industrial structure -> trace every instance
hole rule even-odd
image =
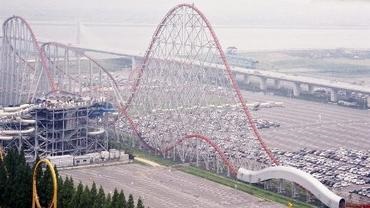
[[[5,149],[14,146],[25,151],[32,162],[37,155],[46,156],[80,155],[108,150],[108,129],[115,127],[140,141],[139,146],[168,158],[184,162],[189,162],[224,175],[234,177],[244,169],[256,171],[273,166],[278,166],[280,162],[267,145],[261,135],[240,91],[237,81],[234,76],[235,70],[230,67],[212,26],[202,12],[192,5],[180,4],[169,11],[158,26],[140,65],[131,73],[129,80],[117,81],[121,71],[115,72],[108,70],[103,64],[87,55],[84,50],[53,42],[40,45],[27,22],[19,17],[11,17],[3,23],[3,38],[0,68],[0,106],[0,143]],[[344,202],[340,198],[337,204],[333,203],[328,206],[341,207]],[[119,113],[119,119],[113,119],[112,113]],[[336,89],[338,85],[329,85]],[[267,179],[279,177],[274,175]]]
[[[23,18],[14,16],[4,22],[3,27],[4,37],[3,35],[2,49],[0,87],[0,103],[2,107],[0,111],[1,125],[0,135],[2,146],[6,149],[10,147],[15,147],[20,150],[24,150],[29,161],[34,161],[37,156],[60,155],[72,154],[77,155],[108,149],[108,140],[107,135],[103,127],[104,117],[113,110],[111,105],[105,101],[110,96],[104,96],[102,91],[105,87],[106,82],[102,76],[102,70],[82,54],[65,51],[60,51],[50,43],[40,46],[27,22]],[[60,60],[61,54],[71,60],[68,64],[66,59]]]

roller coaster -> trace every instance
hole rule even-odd
[[[58,190],[58,186],[57,179],[53,164],[48,160],[46,159],[40,159],[35,165],[33,171],[33,180],[32,185],[33,183],[32,194],[32,208],[42,208],[40,203],[37,191],[37,171],[39,167],[40,169],[42,164],[46,164],[50,171],[52,178],[53,188],[53,192],[52,196],[51,201],[48,208],[57,208],[57,201],[58,197],[57,196]]]
[[[56,44],[48,43],[40,46],[28,23],[21,17],[15,16],[6,20],[3,25],[4,33],[2,47],[1,70],[2,77],[0,81],[1,91],[0,105],[4,107],[0,109],[1,126],[0,135],[3,147],[7,148],[14,147],[18,149],[24,149],[28,161],[34,161],[37,155],[42,156],[71,154],[76,155],[108,149],[107,135],[103,126],[106,112],[103,108],[108,96],[104,96],[102,91],[96,89],[105,89],[105,83],[103,79],[97,80],[92,80],[93,74],[101,74],[101,67],[96,69],[94,64],[91,60],[68,51],[60,51]],[[67,64],[57,61],[62,52],[67,57],[77,56]]]
[[[177,141],[167,141],[167,135],[151,135],[152,139],[148,138],[147,129],[141,127],[143,122],[149,122],[143,116],[149,113],[154,116],[153,112],[157,110],[169,109],[172,117],[181,116],[179,124],[184,122],[186,114],[210,114],[214,105],[223,108],[232,108],[236,115],[230,115],[237,118],[249,128],[240,129],[243,133],[242,138],[254,153],[247,158],[252,159],[256,155],[263,157],[264,162],[275,165],[279,163],[262,139],[258,131],[227,63],[225,55],[209,22],[198,9],[191,5],[181,4],[170,10],[157,29],[137,75],[133,79],[133,84],[129,93],[122,92],[115,80],[100,64],[82,52],[59,43],[45,43],[40,47],[28,23],[24,19],[15,16],[5,21],[3,25],[4,34],[2,56],[2,73],[8,75],[1,79],[2,88],[1,105],[6,106],[15,106],[24,103],[35,103],[37,99],[53,92],[67,91],[82,97],[88,97],[92,100],[107,99],[116,103],[120,112],[125,116],[131,129],[146,146],[153,150],[170,154],[169,149],[173,149],[175,154],[181,144],[181,155],[185,156],[192,148],[184,149],[185,146],[194,146],[192,139],[181,139]],[[218,138],[214,138],[206,133],[204,128],[195,130],[190,126],[173,132],[173,138],[186,138],[190,132],[208,139],[203,141],[220,140],[212,147],[198,147],[207,150],[206,157],[214,158],[212,149],[222,140],[228,141],[229,145],[233,147],[233,142],[236,138],[227,140],[225,134]],[[220,70],[202,69],[201,64],[211,59],[219,59],[225,64],[225,68]],[[238,167],[244,162],[240,156],[234,158],[223,156],[224,161],[234,159]],[[175,32],[183,35],[180,37],[172,31],[171,26],[175,23],[181,25]],[[181,65],[185,64],[191,70],[183,71]],[[194,42],[192,48],[180,48],[184,45],[190,45]],[[179,80],[174,79],[173,73],[177,73]],[[32,133],[21,130],[18,134]],[[213,93],[208,93],[202,89],[210,89]],[[232,126],[231,122],[225,120],[227,126]],[[31,86],[25,90],[22,85]],[[161,53],[168,47],[167,53]],[[257,140],[252,140],[252,133]],[[194,28],[198,30],[195,37]],[[6,130],[3,135],[8,137]],[[217,64],[221,61],[211,61]],[[12,74],[18,77],[14,80]],[[209,79],[200,79],[201,76]],[[48,82],[39,82],[46,79]]]
[[[193,5],[180,3],[168,12],[157,27],[140,66],[133,70],[127,81],[122,84],[116,81],[117,72],[110,70],[83,50],[54,42],[45,43],[40,46],[28,23],[21,17],[14,16],[5,21],[3,25],[4,33],[0,69],[0,105],[5,106],[0,112],[1,128],[0,139],[4,147],[16,144],[18,149],[26,147],[26,151],[33,156],[42,155],[82,154],[107,148],[104,130],[113,124],[122,131],[138,139],[142,147],[168,158],[185,162],[194,162],[198,165],[251,183],[251,179],[240,176],[244,169],[269,172],[269,167],[275,167],[274,172],[285,173],[278,160],[264,141],[256,126],[255,122],[235,80],[220,43],[210,23],[202,12]],[[318,196],[333,198],[332,202],[323,200],[328,207],[344,207],[344,200],[329,191]],[[301,177],[297,182],[306,189],[311,190],[323,186],[311,177]],[[63,137],[58,137],[59,127],[53,125],[50,132],[50,120],[54,125],[59,118],[63,131]],[[119,113],[119,117],[116,121],[105,115],[115,111],[110,109],[116,109]],[[278,174],[271,174],[264,179],[281,178]],[[39,207],[36,190],[34,189],[35,206]],[[258,183],[264,180],[255,171]],[[104,103],[108,103],[109,109],[104,108]],[[75,128],[83,123],[83,129]],[[301,174],[292,169],[292,174]],[[52,115],[53,119],[45,119]]]

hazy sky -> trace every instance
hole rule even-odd
[[[223,47],[234,46],[244,50],[264,50],[287,49],[316,48],[370,48],[370,0],[192,0],[184,3],[194,3],[206,16],[214,27]],[[119,52],[142,53],[146,48],[157,25],[170,8],[185,1],[173,0],[0,0],[0,21],[12,15],[22,16],[30,22],[40,41],[57,41],[69,44],[78,44],[83,47],[109,50]],[[88,26],[88,23],[102,23],[97,26]],[[104,23],[113,23],[119,27]],[[139,25],[137,28],[131,25]]]
[[[370,23],[370,1],[342,0],[195,0],[187,3],[193,3],[206,14],[213,24],[220,25],[251,25],[274,26],[303,27],[369,27]],[[80,19],[81,21],[98,22],[134,23],[147,24],[157,24],[166,12],[175,5],[184,1],[170,0],[71,0],[0,0],[0,18],[4,19],[8,16],[15,14],[23,16],[30,20],[71,21],[75,19]]]

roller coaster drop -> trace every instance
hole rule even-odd
[[[113,92],[119,111],[127,118],[127,124],[146,146],[168,156],[178,154],[183,161],[191,159],[195,147],[201,151],[199,155],[205,162],[209,158],[224,161],[226,166],[232,175],[236,175],[236,168],[247,164],[241,155],[232,156],[228,152],[232,149],[246,148],[247,160],[251,160],[255,157],[264,157],[267,164],[277,165],[278,161],[273,155],[261,137],[258,131],[231,72],[219,42],[210,24],[203,14],[192,5],[182,4],[170,10],[159,25],[144,58],[144,62],[133,79],[132,89],[128,93],[120,89],[114,78],[102,67],[82,52],[57,43],[47,43],[40,48],[33,32],[26,21],[18,16],[7,19],[3,25],[4,35],[2,55],[2,74],[7,75],[0,79],[0,101],[3,106],[34,102],[40,97],[47,95],[51,92],[59,92],[64,91],[81,96],[93,97],[96,101],[102,97],[109,97],[108,91]],[[179,128],[165,129],[166,133],[159,131],[166,124],[160,123],[154,131],[143,125],[167,116]],[[226,134],[227,129],[220,129],[226,132],[218,135],[216,131],[207,131],[207,123],[214,123],[222,128],[235,125],[234,121],[240,123],[242,127]],[[232,115],[228,115],[230,119],[226,120],[219,114],[212,116],[215,107],[234,109]],[[234,140],[243,140],[245,147],[234,145]],[[224,64],[224,68],[220,69],[208,67],[220,63]],[[28,145],[42,144],[46,141],[28,143]],[[197,120],[193,124],[189,123],[189,118]],[[167,109],[171,111],[161,113],[154,113]],[[89,67],[87,71],[80,66]],[[209,63],[206,68],[203,63]],[[203,127],[197,125],[203,122]]]
[[[232,74],[220,44],[210,24],[203,14],[192,5],[180,4],[169,11],[158,26],[154,34],[141,66],[137,71],[128,100],[120,111],[125,115],[132,130],[149,147],[170,157],[177,153],[181,160],[190,160],[194,154],[194,149],[206,150],[203,155],[203,161],[207,160],[210,154],[223,160],[230,173],[235,176],[232,166],[237,167],[248,165],[241,155],[230,156],[230,150],[234,149],[245,152],[247,160],[258,157],[264,157],[263,161],[269,165],[278,165],[279,163],[263,140],[244,101],[237,84]],[[241,125],[242,127],[235,131],[228,131],[223,127]],[[219,131],[210,130],[213,124],[221,127]],[[199,139],[210,147],[196,143]],[[153,132],[151,123],[156,123],[156,127]],[[244,141],[243,146],[237,144],[240,140]],[[228,115],[223,115],[226,111],[233,112]],[[218,133],[224,131],[228,134]],[[229,117],[228,121],[223,116]],[[211,149],[209,154],[206,149]],[[225,152],[226,156],[219,153]],[[172,120],[166,124],[166,120]],[[189,135],[197,135],[190,138]]]

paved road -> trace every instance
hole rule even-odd
[[[267,143],[272,147],[277,147],[284,150],[296,150],[305,147],[312,149],[324,149],[338,147],[345,147],[360,150],[370,150],[370,110],[361,110],[335,105],[282,97],[277,96],[265,95],[261,93],[245,92],[243,92],[244,97],[248,102],[263,101],[279,101],[284,102],[284,108],[277,108],[263,109],[252,112],[255,118],[266,119],[272,121],[276,121],[281,123],[281,127],[261,130],[263,136]]]
[[[102,185],[106,191],[113,191],[115,187],[124,190],[126,197],[130,192],[136,197],[141,196],[144,200],[144,204],[153,208],[172,208],[176,207],[181,208],[221,208],[225,207],[230,208],[258,208],[262,207],[267,208],[287,207],[258,198],[237,190],[179,171],[165,167],[153,167],[136,164],[127,164],[116,166],[108,166],[96,168],[68,170],[60,171],[60,174],[64,176],[72,176],[75,181],[81,181],[85,184],[91,184],[94,180],[98,185]]]

